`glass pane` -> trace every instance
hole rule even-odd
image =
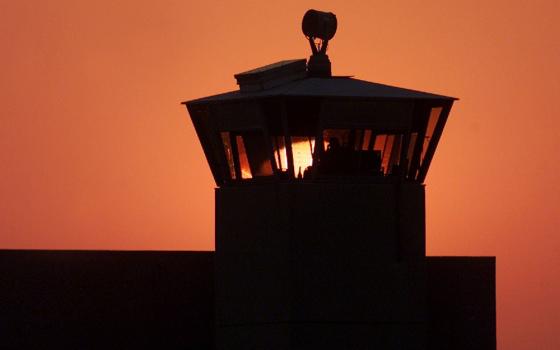
[[[262,130],[251,130],[242,132],[243,140],[252,176],[271,176],[273,173],[269,150],[265,142]]]
[[[325,149],[320,159],[319,166],[319,173],[328,175],[379,176],[379,175],[400,174],[401,168],[402,143],[404,138],[403,134],[375,134],[375,131],[371,129],[328,129],[323,131]]]
[[[237,147],[239,156],[239,160],[241,171],[241,177],[244,179],[249,179],[253,177],[252,174],[249,164],[249,163],[245,147],[243,138],[241,135],[237,135],[236,138]]]
[[[312,165],[313,161],[313,154],[315,143],[315,137],[310,137],[292,136],[291,139],[292,145],[292,149],[295,172],[298,178],[303,178],[307,169]]]
[[[423,162],[425,155],[434,132],[440,116],[442,111],[442,107],[436,107],[431,109],[430,115],[428,121],[426,132],[422,148],[421,159],[421,163]]]
[[[387,173],[391,174],[395,174],[399,173],[400,157],[401,153],[402,135],[393,135],[393,144],[391,150],[390,158],[389,162],[387,166]]]
[[[286,149],[285,144],[285,140],[283,136],[271,136],[272,141],[273,149],[276,166],[280,171],[287,171],[288,166]]]
[[[231,179],[236,179],[233,155],[231,146],[230,133],[228,132],[221,132],[221,136],[225,154],[229,170],[229,172]]]
[[[379,166],[383,168],[379,169],[382,173],[386,172],[383,170],[387,168],[383,167],[382,160],[384,159],[383,154],[384,156],[384,151],[387,141],[387,135],[375,135],[375,139],[374,141],[373,148],[374,152],[378,155],[379,159]]]
[[[383,155],[383,151],[385,147],[387,136],[388,135],[376,135],[373,149],[380,152],[381,154],[382,155]]]
[[[368,129],[369,130],[365,130],[363,136],[362,145],[361,149],[364,150],[372,149],[370,147],[372,132],[372,131]]]
[[[378,143],[379,149],[375,150],[373,148],[375,138],[371,129],[327,129],[323,131],[324,144],[325,150],[320,159],[320,173],[327,175],[351,175],[364,176],[379,175],[381,166],[381,154],[385,144],[386,134],[379,138]]]
[[[327,129],[323,131],[323,135],[324,149],[327,150],[330,148],[334,148],[338,147],[347,148],[349,143],[350,129]]]
[[[374,151],[378,153],[380,157],[381,161],[381,170],[384,175],[392,174],[394,166],[399,166],[401,153],[402,135],[388,134],[379,134],[381,135],[376,135],[375,140],[373,147]]]
[[[407,152],[407,171],[410,171],[410,169],[417,140],[418,136],[418,132],[414,132],[410,134],[410,139]],[[410,177],[415,177],[411,173]]]
[[[385,143],[382,154],[382,169],[385,175],[389,173],[389,162],[391,155],[392,150],[394,141],[394,135],[387,135],[385,139]]]

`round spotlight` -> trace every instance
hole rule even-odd
[[[311,9],[305,13],[302,22],[302,30],[305,36],[309,38],[316,38],[328,41],[333,38],[336,32],[337,26],[337,20],[336,15],[330,12],[323,12]]]

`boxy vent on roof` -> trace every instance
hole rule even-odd
[[[294,60],[285,60],[234,75],[240,88],[240,91],[245,92],[257,91],[269,89],[295,80],[305,78],[307,74],[306,67],[306,59],[296,59]]]

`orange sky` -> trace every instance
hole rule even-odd
[[[334,73],[458,97],[427,178],[427,251],[433,255],[497,255],[498,313],[498,349],[559,349],[560,296],[560,156],[557,148],[560,137],[560,3],[556,1],[343,1],[301,2],[231,1],[28,1],[4,1],[0,6],[0,99],[0,248],[99,249],[156,249],[213,250],[213,180],[182,101],[237,88],[232,74],[283,59],[308,57],[310,51],[300,29],[300,20],[308,7],[336,12],[340,28],[328,47]]]

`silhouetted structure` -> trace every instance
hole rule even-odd
[[[214,349],[214,252],[62,251],[25,250],[0,250],[0,349],[95,349],[160,348],[209,350]],[[489,349],[495,334],[494,320],[493,258],[427,257],[425,263],[427,274],[427,297],[429,349]],[[347,348],[352,349],[350,341]]]
[[[496,349],[495,306],[495,259],[491,257],[425,257],[425,206],[423,182],[455,98],[331,75],[326,49],[336,30],[335,15],[311,10],[305,14],[302,28],[312,46],[312,58],[281,62],[236,75],[240,90],[185,102],[216,182],[216,252],[0,251],[0,348],[141,348],[146,347],[202,349],[427,349],[431,350]]]
[[[312,55],[306,66],[305,60],[283,61],[235,75],[240,90],[185,102],[190,114],[216,182],[216,349],[495,349],[494,259],[440,259],[430,262],[425,255],[425,233],[424,180],[455,98],[368,82],[347,77],[332,76],[326,49],[336,30],[336,18],[333,14],[309,10],[301,26],[311,45]],[[458,295],[443,297],[442,291]],[[453,285],[464,289],[453,292]]]
[[[4,250],[0,250],[0,349],[202,349],[213,349],[214,333],[214,252],[197,252],[101,251]]]

